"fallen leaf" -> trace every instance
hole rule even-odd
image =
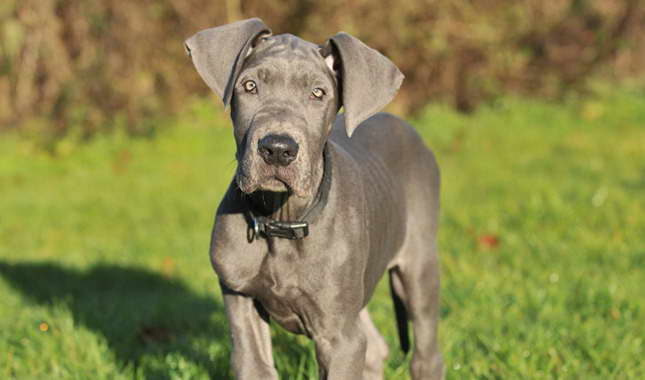
[[[494,249],[498,247],[500,243],[500,240],[498,236],[490,234],[483,234],[485,235],[480,235],[478,239],[479,246],[486,249]]]

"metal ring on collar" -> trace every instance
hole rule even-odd
[[[259,233],[259,228],[258,224],[256,220],[253,216],[251,216],[252,222],[252,226],[247,227],[247,240],[250,244],[251,243],[258,237]]]

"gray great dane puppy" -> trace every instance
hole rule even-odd
[[[271,317],[287,330],[314,339],[321,379],[381,379],[388,348],[369,316],[366,306],[384,272],[388,270],[402,348],[408,352],[408,318],[413,322],[414,348],[411,370],[413,379],[442,379],[443,365],[437,342],[439,282],[436,236],[439,204],[439,171],[434,157],[412,127],[397,117],[378,111],[393,99],[404,77],[392,62],[347,33],[338,33],[320,47],[289,34],[272,36],[268,27],[257,18],[204,30],[186,40],[186,49],[202,79],[230,106],[237,149],[237,172],[218,209],[211,242],[211,261],[220,281],[233,344],[232,368],[238,379],[278,379],[272,355],[269,321]],[[341,105],[345,112],[336,116]]]

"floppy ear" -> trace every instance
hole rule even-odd
[[[348,136],[351,136],[356,128],[360,123],[376,113],[394,98],[403,80],[404,76],[390,60],[375,50],[369,47],[356,38],[344,32],[340,32],[331,38],[328,43],[333,44],[333,49],[322,49],[327,51],[332,50],[333,58],[332,64],[326,56],[326,62],[339,73],[343,106],[345,110],[345,126]]]
[[[201,77],[212,90],[221,97],[226,107],[229,102],[234,86],[244,61],[257,38],[264,34],[268,35],[272,31],[258,18],[252,18],[213,28],[202,30],[186,40],[185,45],[186,50]]]

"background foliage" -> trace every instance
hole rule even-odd
[[[152,0],[130,1],[104,0],[4,0],[0,6],[0,127],[18,128],[32,135],[56,138],[75,128],[81,136],[92,136],[97,130],[123,128],[134,134],[149,134],[156,128],[155,117],[179,109],[189,95],[208,93],[183,52],[183,40],[200,29],[258,15],[277,33],[289,32],[321,44],[340,29],[352,33],[390,57],[408,77],[394,107],[401,112],[418,110],[430,100],[441,100],[467,112],[483,101],[507,92],[556,97],[567,91],[584,90],[588,77],[597,74],[617,79],[645,72],[645,8],[640,0],[479,0],[331,1],[291,0],[282,1],[250,0]]]

